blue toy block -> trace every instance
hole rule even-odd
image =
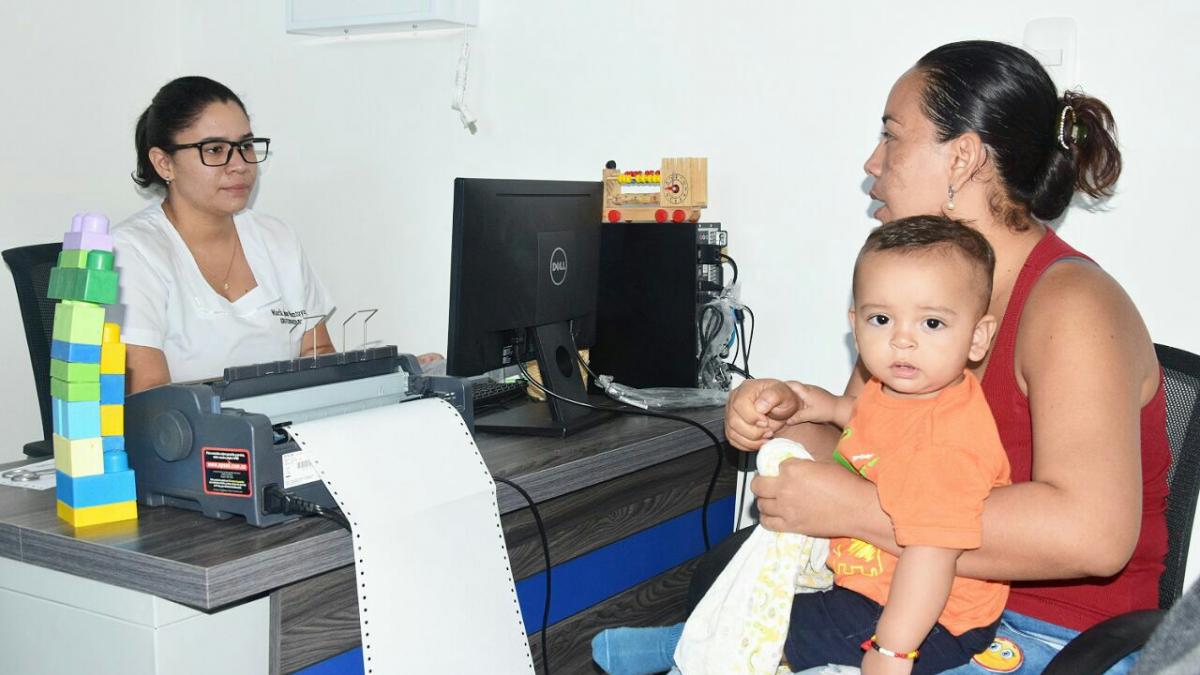
[[[98,437],[100,436],[100,401],[84,401],[70,402],[57,398],[52,398],[52,412],[54,433],[71,440]]]
[[[99,345],[75,343],[53,340],[51,344],[51,358],[66,362],[99,364],[101,351]]]
[[[124,471],[128,469],[128,455],[123,451],[113,450],[115,451],[106,451],[103,453],[104,473],[116,473]]]
[[[101,374],[99,380],[99,399],[102,405],[123,405],[125,402],[125,375]]]
[[[125,452],[125,440],[123,435],[117,436],[106,436],[102,437],[102,449],[105,454],[116,451]]]
[[[132,500],[136,499],[136,488],[134,472],[130,470],[91,476],[73,477],[60,471],[56,473],[56,487],[58,500],[73,508],[82,508]]]

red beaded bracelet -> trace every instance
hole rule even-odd
[[[907,660],[914,660],[918,658],[919,654],[919,650],[915,650],[905,653],[896,652],[879,645],[876,639],[877,635],[872,635],[872,637],[861,644],[862,650],[873,650],[885,656]]]

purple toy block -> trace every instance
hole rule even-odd
[[[95,213],[75,214],[70,231],[63,237],[63,249],[83,249],[112,251],[112,240],[109,234],[109,221],[103,214]]]

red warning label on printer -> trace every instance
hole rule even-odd
[[[202,451],[204,471],[204,490],[206,494],[249,498],[252,494],[251,468],[248,450],[240,449],[205,447]]]

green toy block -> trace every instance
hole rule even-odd
[[[63,249],[59,255],[58,260],[58,267],[83,269],[87,267],[87,261],[90,250],[80,249]]]
[[[51,359],[50,368],[52,380],[56,379],[72,383],[94,383],[99,387],[100,369],[99,363],[86,363],[68,362],[55,359]],[[97,396],[93,399],[80,399],[83,400],[99,400],[97,388]]]
[[[83,401],[98,401],[100,397],[100,384],[98,380],[94,382],[88,381],[76,381],[64,380],[51,377],[51,396],[70,402]]]
[[[114,255],[111,251],[99,250],[92,250],[88,252],[86,268],[94,270],[112,271],[114,267]]]
[[[104,270],[92,269],[82,270],[82,291],[79,298],[84,301],[105,305],[116,304],[118,296],[118,274],[111,269],[112,254],[104,251],[94,251],[93,256],[97,253],[107,255],[109,268]],[[91,262],[91,257],[89,257],[89,265]]]
[[[71,283],[73,279],[70,273],[79,269],[77,268],[60,265],[51,269],[49,279],[47,293],[47,298],[62,299],[71,295]]]
[[[100,345],[105,313],[103,306],[74,300],[64,300],[56,306],[52,338],[64,342]]]
[[[118,274],[110,269],[81,269],[70,267],[56,267],[51,270],[47,295],[51,298],[66,300],[72,300],[105,305],[116,303],[118,288]],[[104,251],[92,251],[88,259],[89,264],[108,265],[111,269],[112,261],[112,253]],[[102,256],[97,259],[97,254],[102,254],[108,258]]]

